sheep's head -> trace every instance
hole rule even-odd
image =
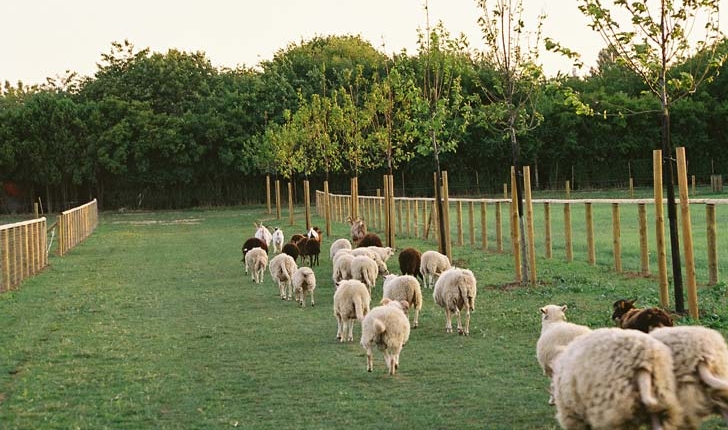
[[[621,319],[624,315],[632,309],[635,309],[634,302],[635,304],[636,300],[629,300],[621,299],[616,301],[613,305],[613,309],[612,320],[617,321]]]
[[[567,305],[560,306],[556,305],[548,305],[539,309],[542,315],[542,323],[547,323],[562,321],[566,321],[565,311],[567,310]]]

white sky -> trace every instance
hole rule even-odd
[[[127,39],[139,49],[148,47],[154,52],[164,52],[172,48],[188,52],[203,51],[215,67],[254,66],[288,45],[317,36],[353,34],[368,40],[378,49],[385,43],[385,52],[390,53],[406,48],[413,55],[417,51],[417,28],[425,28],[424,0],[138,0],[110,1],[100,0],[16,0],[2,5],[2,22],[0,26],[0,82],[9,81],[14,85],[20,80],[27,85],[44,82],[46,77],[64,76],[66,69],[90,76],[94,74],[102,53],[110,52],[111,42]],[[547,13],[543,34],[580,53],[587,66],[592,65],[603,44],[599,36],[587,27],[587,20],[578,10],[576,0],[523,0],[527,14],[525,18],[527,26],[535,26],[537,13]],[[441,20],[453,36],[464,32],[473,47],[482,48],[481,34],[476,22],[481,13],[474,0],[429,0],[431,25]],[[571,72],[571,62],[547,52],[540,56],[547,74],[553,75],[558,71]]]

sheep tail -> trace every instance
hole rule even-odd
[[[471,301],[469,297],[469,293],[466,280],[464,275],[461,275],[458,281],[458,288],[460,293],[461,299],[465,305],[467,307],[471,310],[474,310],[474,305],[471,309]]]
[[[361,300],[362,299],[358,299],[354,301],[355,312],[357,320],[362,321],[364,317],[363,304]]]
[[[648,411],[652,412],[656,412],[660,407],[658,400],[654,396],[652,392],[652,376],[650,372],[645,369],[639,369],[637,373],[637,382],[641,401]]]
[[[718,377],[711,372],[706,362],[702,361],[698,366],[698,371],[701,378],[707,385],[716,390],[720,390],[724,398],[728,393],[728,381],[719,377]]]

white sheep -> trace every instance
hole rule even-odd
[[[444,308],[446,315],[446,332],[452,333],[452,322],[451,318],[453,313],[456,314],[458,334],[469,335],[469,330],[470,314],[475,308],[475,302],[477,291],[476,280],[472,272],[468,269],[452,268],[442,273],[436,282],[434,287],[433,296],[435,303]],[[464,309],[466,313],[464,326],[461,322],[461,312]]]
[[[351,263],[355,257],[345,252],[338,252],[335,257],[333,261],[333,265],[332,278],[335,284],[343,280],[351,279]]]
[[[361,282],[357,280],[346,280],[338,283],[335,291],[333,300],[334,304],[334,315],[337,321],[337,338],[340,342],[353,341],[353,328],[355,320],[362,321],[369,311],[371,298],[370,294],[366,286]]]
[[[379,256],[385,263],[394,255],[395,251],[394,249],[390,247],[369,246],[365,248],[367,248],[372,250],[376,252]]]
[[[272,242],[274,253],[278,253],[282,252],[282,249],[285,243],[284,233],[280,228],[276,227],[272,235],[271,244]]]
[[[245,258],[245,271],[246,275],[250,271],[254,283],[263,283],[264,274],[268,261],[268,255],[266,251],[261,248],[253,248],[246,253]]]
[[[396,371],[399,366],[399,356],[404,345],[408,341],[410,333],[410,324],[407,315],[408,305],[407,301],[394,301],[384,298],[381,305],[372,309],[364,318],[362,322],[362,334],[360,344],[366,351],[368,372],[373,371],[373,361],[372,348],[375,344],[379,350],[383,351],[386,364],[390,375],[395,375]]]
[[[280,253],[270,260],[269,266],[269,270],[273,279],[278,283],[281,300],[290,300],[293,295],[292,290],[291,278],[298,267],[294,259],[286,253]]]
[[[588,327],[571,323],[566,321],[565,311],[568,309],[566,305],[560,306],[551,304],[540,308],[542,322],[541,333],[536,346],[536,354],[537,360],[543,371],[544,375],[550,379],[553,374],[553,362],[558,356],[575,337],[588,333],[592,330]],[[553,404],[553,398],[551,395],[549,399],[549,404]]]
[[[394,274],[389,274],[384,277],[383,286],[383,298],[387,298],[393,300],[403,300],[408,302],[411,307],[415,309],[414,318],[412,328],[418,328],[418,321],[419,313],[422,307],[423,302],[421,288],[419,282],[415,277],[408,275],[399,276]]]
[[[423,279],[424,288],[433,288],[434,284],[434,277],[437,276],[439,277],[441,273],[451,268],[451,264],[447,256],[438,252],[433,250],[422,252],[420,264],[420,272]]]
[[[311,306],[315,306],[314,295],[314,291],[316,287],[316,278],[313,270],[309,267],[301,267],[294,272],[292,278],[292,284],[297,303],[298,301],[302,307],[305,307],[305,301],[306,293],[310,293],[311,301]]]
[[[642,424],[650,425],[654,428],[670,429],[675,427],[682,411],[675,393],[676,386],[671,353],[668,347],[648,334],[635,330],[627,330],[616,328],[601,328],[573,339],[553,363],[552,391],[557,409],[556,417],[563,429],[636,429]]]
[[[681,428],[688,429],[697,429],[705,418],[714,413],[721,414],[728,422],[728,345],[720,332],[701,326],[679,326],[653,329],[649,334],[669,347],[672,354],[674,372],[677,384],[677,395],[683,410]]]
[[[352,249],[352,244],[347,238],[341,238],[336,240],[331,244],[330,251],[330,257],[332,261],[337,252],[342,249]]]
[[[386,262],[382,259],[379,253],[369,247],[363,247],[361,248],[356,248],[351,250],[350,254],[354,256],[367,256],[372,259],[377,263],[378,271],[379,275],[383,277],[384,276],[389,273]]]
[[[364,283],[367,287],[371,295],[372,288],[375,286],[379,271],[377,263],[374,259],[364,255],[359,255],[352,258],[350,265],[350,274],[352,279],[356,279]]]
[[[268,228],[261,223],[254,223],[256,230],[254,237],[262,240],[266,245],[266,249],[271,246],[272,235]]]

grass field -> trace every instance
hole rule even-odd
[[[424,292],[425,302],[419,323],[403,350],[398,375],[388,377],[381,353],[375,352],[374,373],[366,373],[364,350],[358,345],[359,325],[355,329],[355,343],[341,344],[335,341],[336,324],[332,311],[333,290],[328,247],[335,238],[348,236],[348,225],[335,223],[333,235],[325,238],[320,266],[314,268],[318,281],[315,307],[300,308],[292,302],[281,301],[267,271],[263,285],[256,285],[242,272],[240,245],[254,232],[253,221],[266,220],[283,228],[287,236],[305,230],[299,213],[296,226],[289,226],[287,216],[277,222],[260,207],[217,210],[104,213],[93,236],[62,258],[52,256],[49,268],[14,291],[0,295],[0,429],[343,429],[556,429],[555,410],[547,404],[547,382],[535,360],[535,346],[540,330],[539,307],[549,303],[568,304],[570,321],[595,327],[610,326],[611,302],[622,297],[637,298],[643,307],[659,303],[654,279],[615,274],[605,257],[590,267],[581,257],[568,264],[561,258],[539,261],[539,287],[513,287],[512,256],[463,247],[453,247],[454,261],[475,271],[479,290],[469,338],[444,332],[444,312],[433,304],[430,290]],[[728,332],[728,304],[725,283],[699,289],[701,323]],[[434,242],[399,238],[396,247],[414,246],[421,250],[434,249]],[[381,298],[381,280],[373,293],[373,304]],[[715,420],[710,420],[702,429],[724,428]],[[603,228],[607,243],[611,247],[611,231]],[[396,255],[389,264],[397,272]]]

